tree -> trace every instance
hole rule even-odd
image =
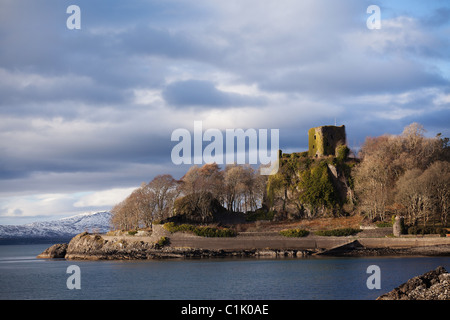
[[[409,224],[413,225],[417,225],[420,219],[425,227],[430,220],[439,220],[442,225],[446,227],[449,212],[450,198],[450,162],[437,161],[424,171],[417,168],[407,171],[397,182],[397,192],[396,199],[404,206]]]
[[[114,206],[111,211],[112,215],[111,220],[112,228],[120,230],[127,230],[136,229],[138,226],[139,221],[138,221],[137,217],[134,213],[131,203],[128,198]]]
[[[407,126],[406,126],[403,132],[398,138],[400,142],[401,154],[398,158],[399,165],[401,165],[405,170],[417,168],[424,170],[432,163],[440,158],[444,150],[442,142],[437,135],[435,138],[426,138],[424,135],[426,131],[422,125],[417,123],[413,123]]]
[[[151,195],[148,199],[150,205],[149,212],[153,212],[152,216],[157,219],[161,220],[171,216],[172,214],[173,204],[175,200],[178,196],[180,192],[178,188],[177,189],[178,183],[170,174],[165,174],[156,176],[145,188],[145,193]]]
[[[185,198],[186,203],[183,206],[191,208],[200,214],[201,221],[205,222],[212,216],[211,207],[211,199],[219,199],[222,197],[223,181],[222,174],[217,164],[207,164],[202,167],[194,166],[190,167],[186,174],[182,177],[180,187],[181,192]]]
[[[403,205],[406,211],[406,216],[408,224],[417,225],[419,218],[422,218],[427,209],[427,201],[423,186],[421,184],[420,178],[422,174],[422,170],[415,168],[407,171],[397,182],[397,191],[396,200]]]
[[[389,136],[382,136],[375,138],[367,138],[360,151],[361,162],[354,170],[355,193],[358,195],[360,209],[371,219],[378,217],[384,220],[387,205],[390,201],[391,194],[390,188],[402,172],[402,169],[393,161],[397,158],[398,152],[397,138]]]
[[[279,171],[277,174],[269,176],[267,182],[267,195],[268,207],[271,208],[276,205],[277,202],[282,201],[282,210],[284,211],[286,206],[287,198],[287,189],[288,185],[283,174]]]
[[[429,184],[430,180],[426,180],[428,173],[421,177],[411,175],[424,172],[435,162],[441,160],[448,162],[449,152],[448,139],[438,135],[432,139],[424,136],[425,130],[421,124],[413,123],[405,127],[401,135],[386,135],[374,138],[367,138],[360,151],[361,162],[353,172],[356,194],[359,201],[359,208],[371,219],[378,217],[382,219],[386,218],[387,208],[395,206],[395,201],[402,199],[404,205],[408,207],[410,219],[415,222],[420,217],[426,221],[433,215],[430,210],[436,210],[434,203],[436,189]],[[420,206],[413,210],[420,210],[413,213],[411,206],[419,205],[405,202],[407,197],[413,197],[414,195],[421,198],[414,201],[420,201]],[[409,186],[407,181],[415,184]],[[395,197],[396,189],[400,188]]]
[[[424,185],[429,197],[432,201],[433,211],[443,226],[448,226],[448,219],[450,208],[450,163],[446,161],[436,161],[427,169],[426,169],[422,175],[422,179],[421,183]]]
[[[135,189],[131,194],[126,200],[128,206],[132,207],[131,211],[128,212],[128,214],[135,216],[135,230],[142,226],[147,227],[151,227],[153,222],[154,218],[155,209],[157,204],[156,200],[155,193],[150,190],[145,183],[142,183],[140,188]]]
[[[243,201],[243,208],[242,206],[244,212],[253,211],[262,205],[265,189],[265,176],[261,175],[258,170],[254,170],[250,165],[244,165],[242,175],[242,182],[241,182],[243,189],[242,193],[244,198]]]
[[[168,217],[172,214],[173,204],[178,195],[178,191],[177,187],[178,183],[171,175],[157,175],[149,184],[142,183],[140,187],[136,189],[124,200],[112,208],[112,217],[111,222],[114,228],[125,230],[137,229],[143,227],[151,227],[154,221],[164,219]]]
[[[225,206],[229,211],[236,212],[240,211],[241,205],[241,198],[244,191],[244,180],[245,172],[242,166],[234,164],[232,165],[227,165],[225,170],[224,177],[225,202]]]

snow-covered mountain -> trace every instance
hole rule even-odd
[[[97,232],[104,233],[110,230],[110,223],[111,213],[106,211],[101,212],[94,212],[84,213],[73,216],[52,221],[38,222],[22,225],[0,225],[0,239],[21,238],[68,238],[85,231],[92,232]]]

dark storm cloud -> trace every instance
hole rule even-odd
[[[3,97],[0,102],[1,112],[8,110],[12,113],[29,111],[33,114],[33,110],[21,109],[28,104],[36,104],[40,106],[38,112],[42,115],[45,111],[44,103],[59,103],[63,109],[64,102],[81,102],[95,104],[100,104],[123,103],[126,101],[126,93],[115,90],[84,76],[70,75],[51,77],[45,77],[37,75],[30,75],[22,73],[11,73],[1,72],[4,78],[0,80],[0,95]],[[20,85],[20,82],[30,82],[24,85]],[[18,78],[12,81],[11,78]],[[17,105],[19,110],[15,110]]]
[[[167,166],[170,162],[170,154],[172,145],[170,143],[170,132],[164,132],[159,135],[151,131],[138,133],[131,131],[116,130],[118,132],[98,130],[97,134],[79,134],[78,138],[74,135],[50,138],[45,142],[38,138],[34,139],[20,137],[15,140],[20,143],[3,154],[0,166],[0,178],[3,182],[0,188],[0,192],[22,192],[26,191],[41,192],[78,192],[82,186],[83,190],[93,190],[90,188],[98,188],[113,187],[117,185],[126,186],[138,186],[142,182],[150,179],[163,171],[161,165]]]

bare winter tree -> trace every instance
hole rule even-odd
[[[355,182],[355,192],[359,195],[360,203],[360,208],[366,213],[369,218],[373,219],[376,217],[385,218],[386,207],[392,195],[390,189],[393,185],[397,177],[401,175],[401,168],[394,164],[398,151],[397,145],[395,137],[387,136],[383,136],[376,138],[368,138],[363,146],[361,150],[360,156],[362,160],[359,166],[354,170]]]
[[[427,200],[424,191],[423,186],[419,183],[422,172],[420,169],[416,168],[407,171],[397,182],[397,193],[396,200],[404,206],[407,219],[407,222],[412,225],[416,225],[419,219],[423,217],[426,210],[426,204]]]
[[[111,223],[115,229],[129,230],[144,227],[151,227],[154,221],[166,218],[172,214],[173,203],[180,192],[177,187],[178,183],[171,175],[159,175],[153,179],[149,184],[142,183],[140,187],[136,189],[123,201],[113,207]]]
[[[155,219],[161,220],[166,218],[172,216],[173,209],[173,205],[175,200],[178,196],[180,192],[178,188],[178,181],[168,174],[156,176],[146,187],[148,193],[153,195],[153,199],[151,199],[154,203],[151,222]]]
[[[210,208],[211,210],[211,202],[214,198],[221,202],[223,195],[223,177],[219,167],[217,164],[206,164],[202,167],[192,166],[182,178],[180,188],[188,207],[195,211],[199,212],[202,221],[206,221],[211,215]]]
[[[439,181],[437,170],[444,170],[441,163],[441,169],[434,169],[434,178],[430,178],[432,171],[428,171],[436,161],[449,162],[448,155],[449,155],[448,138],[443,139],[438,135],[432,139],[424,136],[425,131],[422,125],[414,123],[404,128],[403,134],[396,136],[383,136],[375,138],[367,138],[361,149],[360,155],[361,161],[353,172],[355,181],[355,191],[358,197],[360,209],[370,218],[378,217],[382,219],[386,218],[386,211],[388,207],[396,207],[402,203],[408,212],[410,223],[416,223],[419,218],[428,221],[430,217],[442,211],[442,209],[436,209],[437,186],[432,181]],[[446,216],[445,209],[441,221]]]
[[[241,201],[241,197],[244,188],[243,184],[244,176],[244,171],[243,167],[235,164],[231,165],[227,165],[225,171],[224,177],[225,189],[225,206],[231,211],[235,212],[240,211]]]
[[[448,226],[448,217],[450,209],[450,163],[445,161],[436,161],[423,172],[418,183],[422,185],[423,191],[427,200],[427,206],[429,209],[429,215],[433,215],[443,226]]]

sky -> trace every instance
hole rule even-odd
[[[168,173],[179,179],[186,171],[187,165],[174,165],[170,153],[176,142],[171,141],[171,133],[180,127],[193,131],[194,121],[202,121],[203,129],[279,129],[279,146],[285,153],[307,150],[307,129],[321,125],[345,125],[349,147],[357,150],[368,136],[400,134],[405,126],[413,122],[421,122],[430,137],[439,133],[450,137],[450,5],[448,1],[308,0],[133,0],[123,1],[101,0],[1,0],[0,6],[0,224],[18,224],[55,219],[88,211],[109,210],[144,182],[150,182],[156,175]],[[373,15],[366,10],[371,4],[380,7],[380,29],[369,29],[366,22]],[[72,12],[66,12],[70,4],[80,7],[80,29],[68,29],[67,20],[71,20]]]

